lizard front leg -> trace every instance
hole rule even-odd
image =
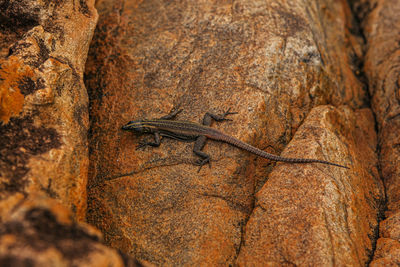
[[[151,146],[156,147],[160,146],[160,145],[162,138],[158,132],[154,132],[154,142],[142,141],[140,143],[136,148],[137,149],[139,149],[146,146]],[[179,109],[179,105],[176,107],[172,108],[172,110],[166,115],[160,118],[160,119],[169,120],[174,119],[178,113],[179,114],[182,110],[183,109]]]
[[[178,106],[171,108],[173,109],[169,112],[170,113],[166,115],[160,118],[160,119],[169,120],[173,119],[177,116],[176,115],[180,113],[183,109],[179,109],[179,104]]]
[[[146,146],[151,146],[156,147],[160,146],[162,137],[161,139],[159,132],[158,134],[158,132],[154,132],[154,142],[143,141],[142,140],[136,148],[136,150]]]
[[[211,125],[212,119],[216,121],[231,121],[231,119],[227,119],[226,116],[234,114],[237,114],[237,112],[230,112],[230,107],[227,111],[222,114],[213,114],[208,112],[204,115],[202,124],[208,126],[210,126]]]

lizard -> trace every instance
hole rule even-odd
[[[294,158],[284,157],[268,153],[251,145],[236,138],[226,134],[214,128],[210,127],[212,120],[219,121],[232,121],[225,116],[236,114],[238,112],[230,112],[230,109],[219,115],[210,113],[206,113],[201,124],[188,121],[174,120],[175,116],[183,110],[181,109],[173,108],[169,114],[157,119],[148,119],[129,121],[126,125],[122,126],[122,130],[132,131],[139,134],[154,134],[154,142],[141,142],[136,149],[147,146],[151,146],[156,147],[160,146],[162,137],[171,138],[182,141],[195,141],[193,152],[201,158],[197,163],[199,166],[198,173],[204,164],[210,164],[210,156],[202,151],[207,138],[227,143],[247,151],[263,158],[275,161],[290,163],[320,163],[339,167],[349,169],[349,167],[323,160],[307,158]]]

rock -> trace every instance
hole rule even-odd
[[[347,108],[338,109],[320,106],[313,109],[282,155],[293,157],[299,157],[305,153],[320,158],[330,150],[337,151],[348,151],[348,154],[336,159],[328,158],[329,161],[337,162],[342,158],[351,157],[351,169],[347,170],[325,166],[309,166],[280,164],[270,175],[265,185],[256,195],[255,207],[246,225],[243,242],[238,259],[239,266],[284,266],[288,265],[303,266],[321,266],[366,265],[370,258],[375,241],[379,213],[382,208],[384,200],[383,188],[377,168],[377,158],[375,154],[376,144],[372,113],[368,108],[353,112]]]
[[[359,263],[368,263],[374,241],[373,233],[377,230],[379,211],[383,195],[376,168],[376,143],[370,111],[364,109],[368,104],[368,96],[361,72],[362,40],[349,6],[345,2],[327,1],[321,3],[250,1],[226,3],[135,1],[103,0],[97,2],[99,21],[89,53],[85,78],[89,93],[91,114],[88,214],[88,221],[101,229],[108,244],[138,258],[159,265],[223,265],[236,264],[237,256],[242,264],[245,250],[247,255],[259,253],[256,249],[243,243],[243,229],[260,209],[254,206],[256,192],[269,185],[268,176],[275,164],[225,144],[209,141],[203,150],[212,156],[212,169],[205,167],[198,173],[193,163],[197,158],[191,154],[192,146],[175,140],[164,140],[159,148],[134,149],[142,139],[119,129],[129,121],[140,118],[160,118],[176,106],[185,109],[177,118],[199,122],[205,112],[221,113],[230,107],[239,114],[231,116],[233,123],[216,123],[212,126],[271,153],[280,154],[313,109],[312,126],[303,131],[302,143],[294,144],[296,153],[284,154],[333,160],[345,164],[355,164],[354,172],[317,165],[278,165],[281,179],[293,181],[296,174],[309,173],[314,180],[302,182],[315,192],[323,192],[318,178],[333,186],[337,184],[347,190],[346,197],[337,190],[332,198],[326,197],[325,209],[331,216],[340,215],[342,220],[346,210],[341,203],[359,211],[352,211],[350,226],[340,225],[354,232],[346,241],[346,255],[338,256]],[[368,147],[359,147],[351,133],[356,134]],[[333,244],[323,236],[318,240],[325,248]],[[264,254],[254,255],[254,262],[265,262]],[[294,235],[290,242],[297,244],[305,237]],[[354,186],[367,195],[359,196],[349,187]],[[359,214],[369,217],[356,226]],[[305,212],[297,208],[296,218],[303,218]],[[301,247],[298,258],[306,257],[307,251]],[[296,206],[284,202],[286,208],[296,212]],[[310,205],[318,207],[320,199],[315,197]],[[329,124],[329,138],[322,129]],[[349,244],[354,236],[361,244]],[[324,214],[309,212],[316,218]],[[314,262],[325,262],[322,256]],[[318,231],[310,231],[310,237],[315,235]],[[316,117],[325,120],[318,124]],[[331,217],[328,226],[336,221]],[[314,109],[321,105],[328,105],[321,109]],[[319,221],[319,227],[324,227],[324,222]],[[341,243],[335,243],[339,252]]]
[[[398,240],[394,240],[394,239],[382,237],[378,239],[374,256],[374,260],[370,263],[370,266],[376,267],[377,266],[398,266],[400,263],[399,258],[400,260],[400,245]]]
[[[88,160],[87,150],[88,104],[87,92],[83,83],[83,71],[89,45],[97,19],[97,13],[91,1],[0,1],[0,47],[0,184],[0,266],[138,266],[137,262],[132,258],[104,245],[101,233],[93,227],[77,220],[85,220],[86,206],[86,191]]]
[[[78,223],[72,219],[72,214],[61,205],[46,197],[32,195],[21,202],[11,213],[7,214],[8,219],[3,221],[0,227],[0,266],[126,266],[121,256],[118,252],[102,244],[100,232],[92,227],[82,223]]]
[[[86,63],[89,46],[98,17],[93,1],[0,1],[0,266],[87,266],[222,265],[247,266],[324,265],[398,265],[400,187],[398,183],[399,82],[396,30],[399,10],[397,1],[380,0],[300,2],[254,1],[217,2],[179,1],[173,2],[105,0],[95,1],[100,17]],[[182,110],[177,119],[199,122],[205,112],[221,113],[230,108],[238,113],[229,117],[233,122],[214,123],[213,127],[271,153],[289,157],[316,158],[350,166],[349,170],[328,165],[275,163],[223,143],[208,141],[203,151],[211,156],[211,168],[204,167],[198,173],[191,145],[166,138],[158,148],[135,149],[142,138],[119,129],[129,121],[140,118],[159,118],[178,105]],[[103,232],[106,246],[99,231],[83,222],[86,218]],[[383,215],[386,192],[388,208]],[[384,177],[385,192],[380,176]]]
[[[374,1],[370,3],[364,3],[364,9],[369,10],[361,19],[364,26],[363,30],[368,44],[368,48],[366,52],[364,70],[368,79],[371,98],[372,108],[375,114],[377,123],[379,144],[380,149],[379,158],[381,173],[385,185],[387,200],[387,209],[385,213],[386,219],[380,225],[384,228],[380,232],[380,238],[377,244],[377,251],[370,266],[395,266],[400,262],[400,258],[398,254],[399,241],[398,216],[399,212],[400,194],[399,195],[400,182],[398,178],[400,174],[400,153],[398,140],[400,129],[400,106],[399,102],[400,98],[400,84],[399,73],[400,69],[399,65],[400,59],[398,35],[397,33],[400,29],[400,19],[398,15],[400,11],[400,1]]]
[[[82,222],[86,216],[86,192],[88,161],[87,133],[88,125],[88,101],[86,89],[83,82],[83,72],[89,45],[97,19],[97,12],[94,8],[94,1],[0,1],[0,141],[0,266],[152,266],[148,263],[142,262],[103,244],[101,233],[93,227]]]
[[[0,205],[1,209],[0,218],[5,219],[4,214],[13,209],[14,205],[32,192],[39,192],[62,203],[71,210],[78,220],[84,220],[86,211],[86,192],[88,161],[87,136],[88,124],[88,101],[86,89],[83,82],[83,72],[89,45],[97,20],[97,13],[93,6],[94,1],[55,1],[0,1],[1,16],[0,21],[2,26],[0,32],[1,39],[0,96],[0,136]]]

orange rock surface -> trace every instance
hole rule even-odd
[[[121,0],[53,1],[0,1],[0,266],[305,266],[397,266],[400,262],[399,246],[400,234],[398,205],[400,201],[398,136],[400,131],[398,119],[400,98],[398,25],[400,2],[395,0],[323,1],[125,1]],[[231,121],[213,123],[212,127],[270,153],[287,157],[320,159],[346,165],[349,169],[319,164],[299,164],[277,163],[261,158],[227,144],[209,140],[202,151],[211,155],[211,165],[198,172],[192,144],[164,138],[160,147],[135,148],[141,141],[154,138],[122,131],[121,126],[134,119],[159,118],[178,106],[184,110],[176,118],[200,123],[205,112],[221,113],[229,108],[238,113],[230,116]]]
[[[384,208],[384,193],[377,162],[377,141],[373,113],[368,107],[368,95],[362,70],[363,40],[349,5],[344,1],[326,1],[317,3],[260,1],[236,2],[175,2],[102,0],[97,2],[99,21],[89,53],[85,76],[90,98],[91,129],[89,138],[90,156],[88,201],[88,221],[102,230],[108,244],[136,257],[158,265],[247,265],[254,266],[294,264],[303,265],[347,264],[364,265],[372,260],[380,215]],[[324,159],[351,166],[349,171],[316,164],[302,165],[276,164],[225,144],[209,141],[203,150],[212,156],[212,169],[204,168],[197,174],[191,145],[164,138],[159,148],[135,149],[140,140],[153,137],[140,137],[120,130],[121,126],[133,119],[161,117],[178,104],[183,110],[177,118],[199,122],[206,111],[221,112],[230,107],[239,114],[232,116],[233,122],[214,123],[213,127],[271,153],[292,156]]]

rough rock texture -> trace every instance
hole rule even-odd
[[[88,101],[86,89],[83,82],[83,73],[88,49],[98,17],[92,1],[0,1],[0,210],[0,266],[137,266],[137,262],[132,258],[104,245],[99,231],[77,220],[85,220],[86,206],[86,192],[88,161],[87,133],[88,125]]]
[[[400,163],[399,137],[400,129],[399,0],[317,1],[299,0],[281,1],[263,0],[223,1],[97,0],[96,4],[100,17],[86,64],[89,46],[98,17],[93,0],[35,1],[0,0],[0,266],[148,266],[155,265],[312,266],[396,266],[400,264]],[[350,170],[319,164],[291,164],[270,162],[223,143],[209,141],[203,150],[212,156],[211,168],[204,167],[198,172],[191,144],[164,139],[160,148],[135,149],[141,140],[148,138],[121,131],[120,127],[132,119],[162,117],[175,106],[185,109],[177,118],[199,122],[206,111],[220,113],[230,108],[239,113],[231,116],[232,122],[214,123],[214,127],[268,152],[289,157],[318,158],[349,166]],[[105,241],[111,248],[104,245],[99,231],[81,221],[86,219],[103,232]],[[83,82],[84,74],[90,100]]]
[[[380,151],[379,158],[383,180],[386,188],[387,203],[386,218],[380,223],[380,238],[377,243],[377,250],[370,266],[398,266],[400,262],[400,226],[399,222],[400,210],[400,151],[399,147],[400,121],[400,37],[400,19],[399,15],[400,9],[400,1],[373,1],[360,6],[367,10],[366,15],[362,17],[364,33],[368,44],[364,69],[369,82],[369,89],[372,99],[372,107],[376,115]]]
[[[341,264],[347,261],[355,265],[366,265],[371,259],[376,239],[378,216],[384,197],[376,166],[376,139],[371,111],[367,109],[368,96],[361,71],[362,41],[348,5],[343,1],[234,1],[138,1],[105,0],[95,3],[100,16],[89,54],[85,76],[90,98],[91,126],[89,138],[90,160],[89,174],[88,221],[101,229],[108,244],[134,256],[159,265],[224,265],[233,264],[250,265],[294,263],[301,265]],[[164,139],[161,147],[134,150],[141,138],[120,130],[122,125],[135,118],[162,117],[176,104],[185,110],[177,118],[199,122],[206,111],[222,112],[231,106],[239,114],[231,116],[233,122],[215,123],[214,127],[271,153],[279,154],[298,130],[299,132],[284,155],[325,159],[351,166],[351,171],[317,164],[301,165],[275,164],[225,144],[209,141],[204,150],[212,156],[212,169],[205,167],[198,173],[193,164],[192,145]],[[268,205],[269,193],[286,197],[273,200],[274,205]],[[261,222],[269,212],[274,212],[274,221]],[[278,226],[270,229],[263,228],[267,223]],[[276,252],[272,258],[265,249]],[[325,248],[320,252],[316,251],[319,246]]]
[[[98,17],[92,1],[0,1],[0,34],[1,38],[0,67],[0,151],[0,221],[4,219],[4,215],[20,201],[32,192],[39,192],[57,200],[73,211],[77,219],[81,220],[85,219],[86,205],[86,192],[88,161],[87,148],[88,112],[88,101],[86,89],[83,82],[83,73],[88,49]]]
[[[322,156],[322,152],[312,151],[320,144],[322,151],[330,150],[347,151],[347,155],[338,156],[336,160],[351,157],[351,171],[325,166],[288,166],[283,163],[273,170],[264,186],[256,195],[255,207],[246,226],[243,242],[238,259],[239,265],[260,266],[285,266],[290,265],[299,266],[363,266],[371,257],[376,236],[378,214],[382,207],[383,186],[378,173],[376,151],[376,137],[371,109],[362,109],[355,112],[343,107],[337,109],[327,106],[320,106],[312,110],[282,155],[298,157],[305,153]],[[303,146],[307,149],[299,150]]]
[[[81,223],[76,223],[72,218],[72,214],[61,205],[56,203],[46,197],[31,196],[19,203],[18,207],[7,215],[8,219],[2,222],[0,226],[0,266],[124,266],[125,264],[120,255],[113,249],[107,247],[100,242],[101,236],[100,232],[92,227]]]

